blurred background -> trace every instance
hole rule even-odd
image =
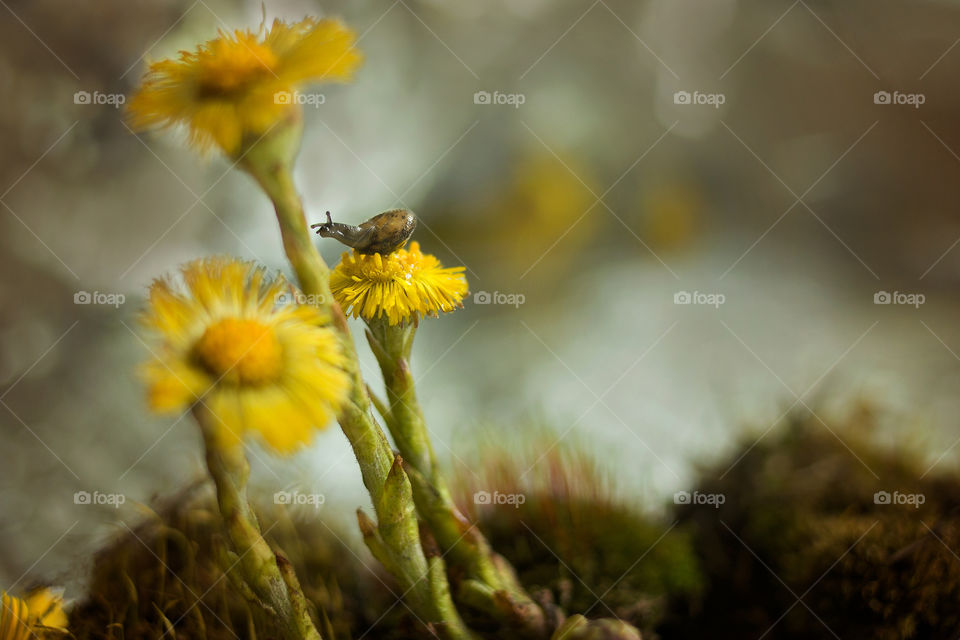
[[[695,463],[717,459],[739,437],[766,438],[789,410],[813,410],[826,431],[844,414],[866,403],[887,416],[880,440],[918,444],[928,451],[930,468],[957,463],[960,308],[960,154],[960,6],[957,2],[665,0],[363,1],[353,2],[268,2],[266,17],[340,16],[357,31],[367,61],[353,85],[317,87],[324,103],[306,108],[306,139],[296,176],[313,223],[329,209],[337,220],[357,223],[388,207],[410,207],[422,220],[416,238],[449,266],[465,264],[472,294],[463,311],[421,324],[413,365],[439,456],[468,474],[486,442],[530,438],[548,428],[544,453],[557,442],[592,448],[624,494],[653,509],[690,484]],[[204,477],[195,425],[149,415],[133,371],[147,355],[135,323],[149,281],[198,256],[225,252],[286,269],[270,206],[250,181],[218,157],[199,158],[174,135],[132,135],[119,104],[134,89],[147,62],[213,37],[218,29],[257,28],[264,8],[258,2],[109,0],[68,6],[52,0],[0,1],[0,138],[0,269],[0,586],[82,582],[86,559],[104,540],[138,521],[150,500]],[[297,486],[325,494],[324,517],[349,520],[356,506],[369,504],[347,442],[334,426],[291,461],[278,461],[253,448],[254,482],[264,493]],[[122,493],[123,506],[75,504],[75,492]],[[328,240],[318,246],[335,263],[342,247]]]

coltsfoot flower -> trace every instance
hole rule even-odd
[[[283,304],[292,288],[281,276],[270,280],[254,263],[219,257],[194,261],[181,268],[185,288],[176,286],[168,280],[158,280],[152,285],[143,323],[159,336],[159,347],[143,369],[150,407],[157,412],[184,411],[200,401],[211,411],[225,445],[237,444],[246,434],[256,434],[277,452],[287,453],[310,441],[314,430],[325,426],[337,414],[349,388],[348,375],[343,371],[344,359],[337,335],[327,326],[328,318],[314,305]]]
[[[422,253],[418,242],[412,242],[408,249],[400,249],[386,256],[379,254],[344,253],[340,262],[331,274],[331,287],[334,297],[347,314],[368,320],[385,316],[391,326],[425,315],[437,316],[441,312],[450,312],[462,306],[462,300],[469,290],[463,267],[444,268],[435,256]]]
[[[26,640],[43,636],[38,633],[45,630],[66,633],[68,620],[63,608],[62,596],[57,591],[47,588],[41,588],[32,592],[24,599],[14,597],[0,591],[0,640]]]
[[[232,33],[220,32],[217,37],[197,47],[195,51],[181,51],[178,59],[165,59],[150,64],[141,86],[129,103],[130,122],[136,129],[186,125],[191,144],[204,151],[216,144],[229,155],[237,155],[246,136],[259,137],[284,118],[299,109],[296,92],[298,86],[315,81],[348,81],[363,58],[354,47],[355,34],[337,20],[307,18],[293,25],[276,19],[268,30],[262,26],[257,33],[239,29]]]

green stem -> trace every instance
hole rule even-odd
[[[461,601],[482,610],[509,626],[520,629],[525,636],[542,639],[549,635],[547,616],[522,587],[513,568],[505,558],[495,553],[479,529],[470,523],[455,505],[436,459],[416,393],[415,382],[409,364],[411,350],[416,328],[411,322],[391,326],[384,317],[368,320],[368,340],[380,366],[387,392],[387,406],[380,409],[402,456],[407,462],[407,473],[412,484],[414,498],[418,512],[428,524],[442,550],[449,555],[452,563],[462,568],[466,578],[460,585],[458,596]]]
[[[370,494],[378,520],[375,526],[360,518],[365,540],[373,555],[395,576],[412,609],[421,620],[447,640],[467,640],[473,637],[460,618],[453,604],[441,558],[427,559],[422,548],[410,482],[398,457],[394,455],[386,436],[374,417],[354,344],[344,315],[332,297],[329,284],[329,269],[315,247],[307,226],[302,204],[292,178],[292,168],[298,147],[302,125],[297,119],[248,148],[239,163],[259,184],[273,203],[279,224],[285,251],[304,293],[314,298],[318,306],[329,312],[347,358],[347,369],[352,381],[350,394],[337,420],[353,449],[359,464],[364,484]]]
[[[292,170],[302,132],[302,122],[297,118],[286,124],[278,125],[271,133],[246,150],[238,162],[257,182],[274,205],[284,249],[302,291],[331,316],[334,327],[340,336],[352,382],[349,399],[340,418],[340,423],[354,450],[361,468],[364,484],[376,501],[393,462],[393,454],[386,437],[373,420],[369,401],[359,368],[356,351],[344,315],[333,299],[329,283],[330,270],[317,250],[310,234],[301,200],[292,177]]]
[[[289,168],[278,163],[267,171],[254,174],[261,186],[274,204],[285,252],[295,272],[302,291],[308,295],[317,297],[320,305],[329,306],[332,299],[329,283],[329,270],[313,243],[307,228],[306,219],[299,196],[296,191]]]
[[[369,330],[368,341],[376,356],[385,380],[389,412],[393,424],[388,425],[401,453],[407,462],[437,486],[445,491],[442,476],[437,469],[435,453],[427,432],[425,420],[417,398],[414,381],[408,365],[415,329],[412,323],[391,326],[385,318],[377,318],[367,322]]]
[[[258,522],[246,494],[249,466],[241,446],[224,446],[220,439],[215,418],[201,402],[194,409],[194,414],[200,426],[205,446],[208,470],[216,485],[218,504],[233,551],[238,557],[236,568],[253,593],[275,615],[285,640],[322,640],[310,616],[306,599],[286,558],[275,553],[262,536]]]
[[[236,163],[255,179],[274,205],[280,228],[284,250],[293,268],[302,291],[308,295],[316,297],[317,304],[324,308],[330,308],[332,300],[329,284],[329,270],[313,243],[307,228],[306,219],[301,200],[293,182],[292,171],[299,148],[303,130],[302,114],[298,111],[292,111],[289,119],[276,125],[264,136],[250,142],[236,159]]]

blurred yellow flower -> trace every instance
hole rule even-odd
[[[160,337],[153,359],[143,367],[150,407],[157,412],[183,411],[201,400],[219,424],[218,434],[226,445],[236,444],[248,433],[258,434],[267,445],[284,454],[311,440],[313,430],[324,427],[338,413],[350,384],[342,368],[345,362],[337,335],[327,325],[329,320],[316,306],[289,304],[293,290],[281,276],[271,280],[254,263],[219,257],[194,261],[181,268],[186,291],[163,279],[152,284],[143,323]]]
[[[385,316],[392,326],[421,315],[437,316],[441,312],[450,312],[461,306],[468,289],[463,267],[443,268],[436,256],[422,253],[418,242],[413,242],[408,249],[400,249],[386,256],[375,254],[345,253],[331,275],[331,287],[334,297],[344,310],[354,317],[361,317],[367,320]]]
[[[219,32],[218,37],[198,46],[194,52],[181,51],[178,59],[165,59],[152,63],[128,106],[131,123],[136,129],[182,124],[188,128],[190,143],[203,150],[215,144],[232,156],[239,151],[246,136],[260,137],[279,121],[298,109],[295,91],[300,85],[314,81],[349,80],[363,58],[354,47],[355,34],[337,20],[308,18],[293,24],[275,20],[270,28],[254,33],[248,30],[237,30],[232,33]]]
[[[581,264],[583,255],[604,224],[613,219],[595,197],[603,190],[593,177],[594,170],[577,154],[561,151],[555,156],[542,149],[522,152],[507,168],[510,175],[487,188],[489,199],[477,198],[470,206],[469,217],[483,222],[473,234],[481,234],[474,241],[498,247],[494,268],[503,270],[503,277],[526,273],[542,279],[563,279],[569,270]]]
[[[68,620],[63,608],[62,596],[57,592],[48,588],[41,588],[32,592],[24,599],[13,597],[4,592],[0,592],[0,603],[3,607],[0,611],[0,640],[27,640],[43,636],[39,632],[46,630],[53,630],[66,633]]]

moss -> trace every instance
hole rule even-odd
[[[167,637],[200,640],[278,637],[268,615],[245,597],[242,582],[223,570],[235,561],[227,556],[221,521],[208,486],[198,485],[163,503],[147,521],[113,541],[95,556],[88,597],[71,610],[70,629],[77,638],[152,639],[171,629]],[[363,552],[349,548],[329,525],[313,517],[292,520],[287,512],[264,504],[259,510],[269,541],[284,552],[293,564],[308,598],[315,606],[315,617],[326,640],[358,637],[372,627],[371,635],[383,638],[416,638],[401,606],[388,610],[393,602],[389,577],[370,569],[358,559]]]
[[[547,448],[532,443],[527,453],[488,448],[481,450],[480,461],[470,472],[457,474],[460,479],[474,479],[468,486],[461,487],[461,501],[490,540],[492,546],[513,564],[524,584],[562,606],[568,614],[584,614],[591,618],[617,617],[638,627],[646,638],[655,637],[654,630],[663,615],[666,603],[675,596],[694,597],[702,587],[702,577],[689,536],[663,519],[645,513],[637,502],[619,497],[605,473],[579,447],[553,448],[540,460],[540,452]],[[472,495],[478,491],[524,497],[513,504],[476,505]]]
[[[543,449],[532,443],[527,452],[481,447],[478,464],[457,474],[456,496],[493,545],[517,568],[520,579],[541,602],[555,602],[571,614],[620,618],[642,629],[645,638],[801,638],[839,636],[896,640],[952,638],[960,624],[960,557],[960,514],[956,509],[960,480],[954,475],[928,474],[918,455],[873,445],[872,416],[865,413],[828,430],[815,416],[793,415],[785,427],[756,443],[748,441],[726,459],[700,470],[698,492],[723,494],[727,500],[718,508],[701,504],[679,505],[669,519],[652,515],[614,490],[612,481],[578,448],[552,449],[526,474]],[[71,611],[71,630],[77,638],[153,639],[170,629],[169,637],[194,639],[275,638],[268,615],[244,597],[242,585],[222,569],[230,564],[209,487],[200,484],[164,503],[139,527],[118,537],[95,557],[89,598]],[[341,640],[365,634],[395,640],[423,637],[415,621],[395,599],[396,585],[363,551],[346,545],[339,534],[311,510],[294,517],[271,504],[258,509],[270,541],[291,559],[326,638]],[[920,505],[875,504],[877,491],[924,496]],[[480,491],[520,497],[503,504],[474,504],[473,494]]]
[[[591,618],[618,617],[641,628],[648,639],[672,597],[695,597],[703,583],[689,536],[663,520],[644,514],[636,503],[617,497],[591,459],[570,450],[552,452],[543,459],[543,472],[522,473],[538,455],[512,457],[485,450],[484,460],[497,460],[482,471],[484,489],[525,496],[524,504],[489,506],[472,514],[495,548],[516,565],[521,581],[540,597],[561,604],[568,613],[582,613]],[[195,640],[277,637],[268,615],[245,597],[242,583],[223,569],[233,563],[227,555],[220,518],[209,486],[201,483],[162,503],[143,524],[112,541],[94,558],[89,597],[71,610],[71,630],[77,638],[153,640],[171,628],[168,637]],[[340,534],[313,511],[298,512],[298,518],[273,505],[259,505],[258,516],[270,542],[292,562],[326,640],[368,637],[401,640],[424,637],[406,607],[396,604],[397,587],[364,551],[345,545]],[[458,491],[468,505],[477,486],[460,482]],[[504,637],[493,628],[486,637]],[[465,472],[459,478],[479,477]]]
[[[710,633],[714,638],[771,637],[795,638],[826,637],[866,637],[890,640],[953,638],[960,625],[960,562],[952,549],[960,549],[960,516],[955,509],[960,486],[957,476],[928,474],[920,456],[902,448],[888,449],[876,445],[873,436],[874,415],[862,411],[842,425],[825,426],[815,415],[793,415],[783,430],[754,443],[748,441],[728,459],[701,471],[698,492],[724,494],[726,501],[719,509],[706,505],[683,505],[676,510],[681,521],[691,528],[708,584],[700,602],[688,602],[695,614],[685,619],[678,616],[665,636],[680,637]],[[923,504],[876,504],[874,495],[881,492],[923,496]]]

